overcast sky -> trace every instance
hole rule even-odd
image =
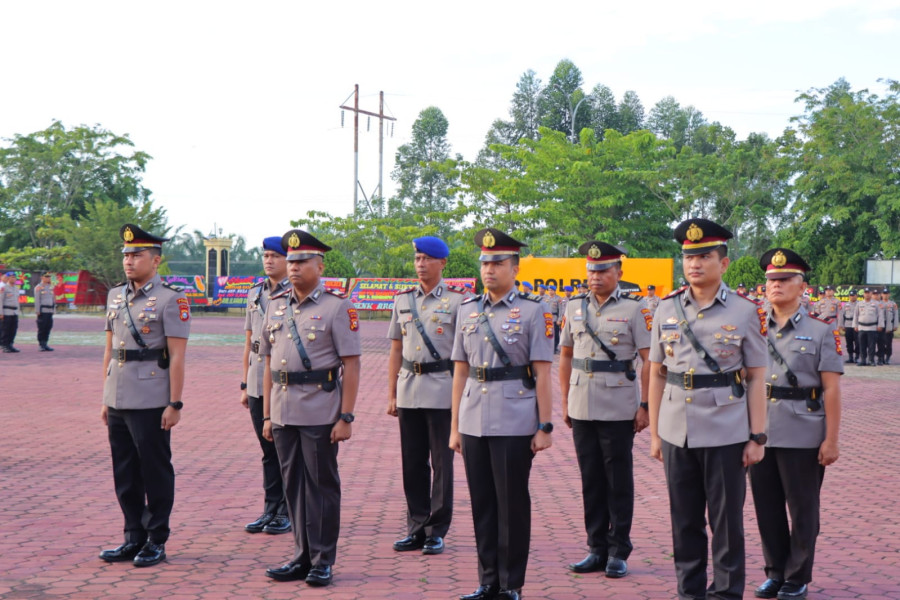
[[[741,138],[754,131],[777,136],[803,108],[794,102],[799,91],[827,86],[844,76],[854,88],[884,93],[878,78],[900,79],[900,0],[811,0],[588,2],[477,1],[435,2],[202,2],[189,0],[144,2],[49,1],[5,2],[0,6],[0,138],[37,131],[59,118],[67,127],[98,124],[118,134],[129,133],[137,148],[154,156],[143,179],[157,204],[166,208],[171,226],[244,235],[251,245],[288,229],[290,221],[318,209],[341,215],[351,212],[354,185],[352,113],[346,113],[342,128],[339,104],[350,102],[354,84],[360,84],[360,108],[378,112],[378,92],[384,90],[388,112],[398,120],[385,140],[384,177],[388,196],[395,189],[389,177],[397,147],[409,140],[411,126],[421,110],[434,104],[447,115],[451,149],[473,160],[493,119],[507,117],[510,100],[521,73],[532,68],[545,83],[560,59],[569,58],[582,70],[586,92],[599,82],[609,86],[620,100],[625,90],[637,91],[647,111],[667,94],[702,111],[708,120],[731,126]],[[367,195],[378,186],[377,121],[361,117],[360,182]]]

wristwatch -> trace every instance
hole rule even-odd
[[[247,389],[247,383],[245,382],[241,382],[240,387],[240,388],[242,391]]]
[[[339,418],[345,422],[348,423],[352,423],[355,419],[355,417],[353,413],[342,413]]]
[[[641,402],[639,405],[640,408],[647,410],[649,410],[649,404],[646,402]]]
[[[169,401],[168,406],[180,411],[182,409],[184,405],[182,401],[177,401],[175,402],[170,402]]]
[[[544,423],[540,423],[538,427],[538,430],[548,434],[552,433],[552,432],[554,428],[552,423],[551,422],[548,422]]]
[[[750,441],[752,441],[759,445],[764,446],[767,442],[767,437],[766,433],[752,434],[751,432],[750,437]]]

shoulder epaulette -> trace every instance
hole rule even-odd
[[[463,294],[470,292],[470,288],[457,286],[447,285],[447,289],[456,293]]]
[[[571,299],[580,299],[588,296],[588,293],[580,293],[572,296]]]
[[[666,299],[672,298],[679,295],[683,293],[687,290],[689,286],[685,285],[678,289],[673,291],[669,294],[662,298],[663,300]]]
[[[261,287],[265,284],[266,280],[264,279],[252,285],[251,288]]]
[[[114,288],[127,286],[127,281],[122,281],[114,284],[111,289]]]
[[[825,324],[832,328],[836,327],[834,323],[832,321],[831,323],[822,319],[817,315],[812,315],[814,314],[810,313],[807,315],[812,319],[814,320]]]
[[[397,295],[409,293],[415,290],[417,286],[413,286],[397,292]]]
[[[174,291],[182,291],[171,284],[165,281],[160,281],[161,285],[164,287]]]
[[[519,292],[518,295],[520,298],[528,300],[534,302],[539,302],[543,299],[539,295],[526,292]]]
[[[285,296],[289,294],[293,288],[289,288],[287,289],[282,291],[276,294],[274,294],[270,296],[270,300],[280,298]]]
[[[753,299],[733,291],[731,291],[734,296],[741,298],[758,306],[762,306],[762,301],[755,300]]]
[[[347,295],[343,293],[338,290],[330,288],[326,288],[325,291],[328,293],[341,299],[346,299]]]
[[[465,304],[473,302],[481,299],[481,295],[475,295],[469,297],[462,300],[461,304]]]
[[[627,292],[619,294],[619,298],[624,298],[635,301],[640,301],[644,297],[628,292]]]

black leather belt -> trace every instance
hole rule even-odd
[[[402,367],[418,375],[431,373],[448,371],[453,372],[453,362],[449,359],[443,359],[438,361],[428,362],[414,362],[403,358],[402,361]]]
[[[740,384],[739,371],[734,371],[717,374],[713,374],[695,375],[691,373],[677,373],[669,371],[667,374],[667,382],[676,385],[682,389],[687,390],[706,388],[728,387],[735,383]]]
[[[128,350],[119,348],[113,351],[118,362],[122,363],[132,361],[144,361],[157,360],[163,357],[165,350],[163,349],[144,349]]]
[[[470,366],[469,373],[470,378],[475,379],[479,382],[498,381],[504,380],[525,379],[534,380],[530,364],[521,366],[515,366],[491,368]]]
[[[285,385],[293,385],[309,383],[327,383],[336,381],[339,374],[339,367],[334,367],[330,369],[297,372],[277,371],[271,371],[272,379],[274,383]]]
[[[877,322],[873,322],[867,323],[859,322],[858,325],[865,326],[877,326]]]
[[[572,359],[572,367],[576,369],[581,370],[587,373],[600,372],[627,372],[630,368],[630,361],[603,361],[586,358],[584,359]]]
[[[778,386],[773,386],[766,383],[766,398],[770,398],[793,400],[805,400],[811,398],[815,399],[821,396],[822,388],[809,388]]]
[[[254,353],[259,354],[260,342],[256,341],[251,344],[251,351]]]

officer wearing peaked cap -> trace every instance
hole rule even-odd
[[[858,293],[856,289],[851,289],[848,294],[849,300],[841,303],[838,320],[840,329],[842,330],[845,336],[845,347],[847,354],[846,363],[855,363],[855,358],[859,352],[856,332],[853,326],[853,320],[856,309]]]
[[[450,286],[441,278],[450,251],[447,244],[438,237],[424,236],[413,240],[415,268],[420,283],[395,296],[388,336],[392,341],[388,366],[389,399],[386,413],[399,418],[403,483],[407,507],[407,535],[393,544],[395,552],[420,550],[427,555],[440,554],[452,519],[453,497],[453,452],[449,447],[451,415],[453,364],[450,358],[453,345],[458,310],[462,301],[471,295],[467,289]]]
[[[53,325],[53,316],[56,306],[56,302],[54,288],[51,281],[51,273],[46,272],[41,275],[41,282],[34,287],[33,292],[37,326],[37,338],[41,351],[46,352],[54,350],[48,344],[50,332]]]
[[[621,263],[626,254],[622,249],[601,241],[589,241],[578,249],[587,259],[587,280],[592,293],[576,296],[567,307],[562,331],[559,375],[564,421],[572,429],[578,465],[581,473],[585,524],[589,554],[581,561],[567,566],[573,572],[582,573],[604,570],[607,577],[616,578],[626,576],[628,559],[633,548],[630,537],[634,509],[633,436],[648,425],[647,398],[649,375],[649,351],[652,314],[643,298],[623,291],[618,285],[622,274]],[[635,370],[638,354],[642,360],[639,387]]]
[[[124,518],[125,543],[115,549],[102,551],[100,558],[108,562],[133,561],[135,566],[151,566],[167,558],[164,545],[170,535],[169,518],[174,499],[175,475],[171,460],[170,436],[172,428],[180,421],[185,364],[185,351],[190,329],[190,310],[186,296],[163,283],[157,271],[161,258],[162,243],[168,239],[151,234],[132,224],[126,224],[119,230],[123,243],[123,266],[128,283],[111,288],[107,301],[104,393],[100,419],[107,425],[114,472],[115,489]]]
[[[766,273],[768,297],[773,308],[768,318],[767,336],[769,349],[767,373],[767,395],[768,399],[766,452],[762,462],[750,466],[749,472],[767,579],[754,593],[761,598],[804,598],[811,579],[816,538],[819,532],[820,492],[826,466],[835,462],[839,457],[838,437],[841,412],[840,376],[843,372],[839,329],[809,314],[801,308],[800,299],[805,287],[804,280],[810,266],[794,251],[784,248],[774,248],[763,254],[759,263]]]
[[[891,297],[889,289],[886,287],[881,290],[881,303],[885,318],[885,327],[881,337],[881,346],[879,352],[880,363],[885,365],[889,364],[892,354],[892,346],[894,334],[900,323],[900,316],[897,304]]]
[[[688,285],[662,300],[654,317],[650,351],[651,370],[649,400],[652,456],[663,461],[670,502],[678,598],[742,598],[745,584],[743,513],[746,467],[762,459],[764,452],[765,401],[764,380],[767,362],[765,315],[754,302],[731,291],[721,280],[728,266],[727,241],[733,237],[729,230],[707,219],[688,219],[675,228],[675,239],[682,245],[683,269]],[[708,554],[706,528],[708,513],[712,532],[713,581],[707,589],[706,562]]]
[[[287,277],[286,252],[281,244],[281,236],[273,236],[263,239],[262,263],[266,278],[252,287],[248,292],[245,322],[246,335],[242,361],[241,404],[249,410],[253,427],[262,451],[264,502],[263,514],[254,521],[245,525],[245,530],[252,533],[282,534],[291,530],[284,492],[280,466],[274,443],[263,437],[263,406],[264,358],[258,353],[264,332],[263,327],[266,312],[271,296],[279,295],[290,288],[290,282]]]
[[[476,233],[475,242],[481,249],[481,277],[486,293],[464,302],[460,307],[452,355],[454,369],[450,447],[462,453],[471,499],[477,551],[480,586],[475,592],[460,597],[464,600],[476,600],[496,598],[519,599],[525,578],[531,534],[531,505],[528,482],[534,454],[550,447],[552,442],[550,365],[553,357],[553,321],[548,306],[535,295],[515,292],[513,283],[518,272],[519,251],[525,244],[494,228],[486,228]]]
[[[0,289],[0,347],[4,353],[19,353],[18,349],[13,346],[18,328],[19,306],[19,288],[16,283],[16,273],[7,271],[5,284]]]
[[[337,464],[338,443],[350,438],[359,383],[361,347],[357,312],[349,300],[326,291],[321,279],[324,269],[324,254],[331,248],[305,231],[293,229],[282,236],[291,289],[271,298],[266,312],[259,352],[264,357],[263,436],[275,444],[281,466],[288,511],[293,526],[294,558],[282,567],[268,569],[266,575],[278,581],[305,580],[308,585],[325,586],[331,584],[340,528],[341,484]]]
[[[814,311],[819,318],[830,323],[835,321],[838,315],[840,302],[835,296],[835,291],[832,285],[826,285],[824,289],[824,296],[820,297],[814,306]]]
[[[859,350],[857,365],[862,366],[876,366],[876,344],[877,336],[885,330],[884,312],[873,297],[873,289],[866,286],[863,293],[863,299],[857,302],[853,320],[853,327],[856,331]]]

